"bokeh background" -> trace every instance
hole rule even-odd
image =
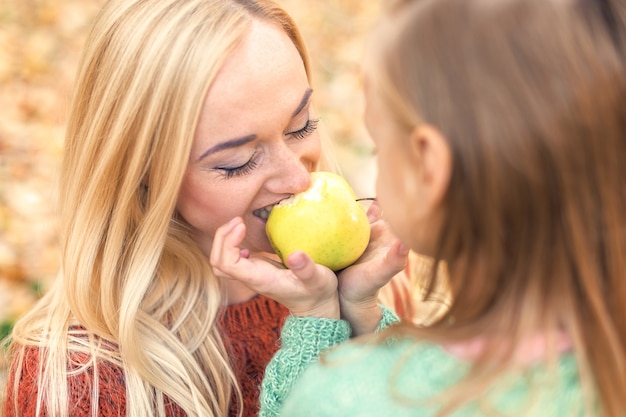
[[[56,219],[56,181],[62,149],[65,124],[77,61],[90,23],[104,0],[0,0],[0,338],[8,333],[15,319],[28,309],[45,291],[57,272],[58,262]],[[337,161],[344,175],[361,197],[373,196],[373,177],[375,169],[370,143],[362,122],[363,100],[361,88],[360,69],[367,33],[379,13],[383,0],[277,0],[297,22],[307,43],[312,66],[316,105],[321,115],[321,126],[333,141]],[[0,354],[0,392],[4,391],[5,358]]]

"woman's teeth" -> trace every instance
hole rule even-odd
[[[253,213],[256,216],[262,219],[267,220],[267,217],[268,219],[270,213],[273,206],[271,205],[260,209],[254,210]]]

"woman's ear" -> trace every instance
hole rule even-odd
[[[423,192],[422,196],[428,200],[424,202],[431,208],[438,207],[444,197],[449,184],[452,171],[452,159],[451,150],[446,139],[440,131],[432,125],[426,124],[420,124],[413,129],[410,136],[410,151],[416,159],[415,163],[420,167],[417,180],[419,181]]]

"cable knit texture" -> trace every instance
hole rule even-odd
[[[36,415],[37,403],[37,375],[39,363],[39,348],[28,348],[26,353],[19,383],[19,390],[17,396],[18,408],[14,408],[13,386],[15,373],[15,364],[12,364],[7,384],[7,394],[4,406],[4,417],[22,416],[29,417]],[[124,416],[126,412],[126,398],[124,374],[120,368],[107,362],[98,363],[99,382],[98,415],[103,417]],[[89,367],[82,371],[68,377],[69,403],[69,415],[73,417],[91,416],[91,393],[94,375],[93,368]],[[70,366],[70,370],[76,370],[80,364],[87,363],[88,357],[84,354],[71,354],[71,361],[76,365]],[[171,417],[181,417],[185,415],[180,408],[169,402],[168,407]],[[42,416],[48,416],[44,409]]]
[[[308,364],[298,358],[297,353],[290,353],[291,363],[281,363],[280,368],[270,363],[275,372],[267,371],[263,387],[286,386],[279,394],[283,397],[266,405],[263,392],[261,400],[261,416],[302,417],[376,417],[383,416],[406,417],[433,417],[441,408],[433,397],[442,393],[465,376],[469,369],[469,364],[451,355],[437,345],[396,338],[380,344],[345,343],[324,355],[324,360]],[[584,417],[583,394],[580,386],[577,364],[573,354],[569,353],[562,356],[554,369],[540,363],[505,375],[491,387],[480,394],[480,400],[470,402],[454,412],[450,417]],[[313,352],[317,345],[328,346],[330,341],[321,336],[301,339],[299,350]],[[282,335],[291,333],[293,322],[288,319]],[[295,384],[293,375],[302,375]]]
[[[257,416],[259,391],[264,369],[272,356],[278,349],[278,339],[281,327],[289,311],[283,306],[265,297],[257,296],[249,301],[227,307],[220,323],[225,340],[230,350],[232,363],[240,385],[244,401],[243,417]],[[17,398],[18,408],[14,409],[13,383],[15,374],[15,362],[12,366],[6,386],[6,400],[4,404],[3,417],[35,416],[37,393],[38,348],[28,349],[20,378]],[[126,401],[125,380],[123,370],[107,362],[102,361],[98,363],[99,382],[98,415],[103,417],[114,416],[124,416],[126,412]],[[93,382],[93,368],[89,368],[68,378],[70,417],[86,417],[91,415],[91,389]],[[174,403],[166,402],[167,416],[172,417],[182,417],[186,414]],[[82,354],[74,354],[71,360],[76,364],[85,364],[88,358]],[[232,402],[228,415],[237,416],[238,404]]]
[[[221,320],[222,332],[224,340],[230,350],[229,355],[241,389],[244,404],[243,411],[243,417],[253,417],[258,415],[260,388],[266,366],[279,347],[278,341],[282,325],[289,313],[283,305],[263,296],[258,296],[247,302],[229,306]],[[237,416],[238,404],[232,401],[228,416],[233,417]]]
[[[286,321],[281,334],[281,348],[267,366],[260,400],[261,404],[260,417],[267,417],[277,416],[287,396],[298,379],[308,366],[316,362],[322,352],[336,345],[349,339],[351,332],[350,324],[343,320],[338,320],[319,318],[289,316]],[[398,322],[397,316],[388,308],[381,306],[382,318],[378,326],[378,331]],[[314,414],[315,402],[326,401],[325,397],[319,397],[307,405],[309,408],[306,412]],[[339,416],[344,414],[337,413],[332,416]],[[301,415],[297,412],[294,416]]]

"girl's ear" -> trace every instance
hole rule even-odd
[[[415,160],[416,165],[420,167],[417,179],[421,184],[420,184],[423,191],[422,196],[427,200],[423,202],[430,208],[433,209],[439,206],[444,197],[448,187],[452,171],[452,157],[450,147],[446,139],[440,131],[434,126],[427,124],[420,124],[413,129],[410,135],[410,151],[416,159]]]

